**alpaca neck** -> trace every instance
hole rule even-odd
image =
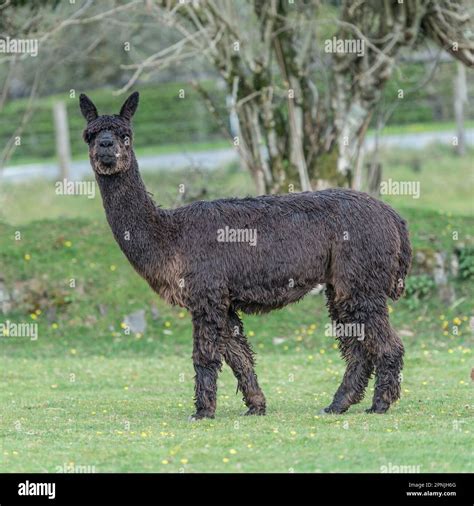
[[[151,268],[157,265],[161,258],[164,250],[164,238],[167,233],[167,216],[166,211],[158,209],[147,191],[138,169],[138,165],[133,151],[130,166],[126,171],[111,175],[95,175],[99,186],[107,219],[116,240],[122,250],[132,264],[147,280],[151,274]]]

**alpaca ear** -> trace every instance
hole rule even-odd
[[[120,112],[120,116],[129,121],[131,120],[137,109],[139,101],[139,93],[134,91],[127,99],[122,106]]]
[[[83,115],[88,122],[95,120],[98,116],[98,112],[93,102],[84,94],[80,94],[80,108]]]

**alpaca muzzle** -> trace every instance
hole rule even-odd
[[[115,165],[117,161],[117,157],[116,157],[115,153],[106,152],[104,153],[98,153],[98,160],[99,160],[101,164],[111,167]]]
[[[100,136],[97,141],[97,157],[100,162],[104,165],[108,166],[112,166],[116,164],[117,160],[117,151],[114,138],[110,131],[104,131]]]

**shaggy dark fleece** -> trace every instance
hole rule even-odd
[[[249,414],[264,414],[267,407],[254,370],[254,357],[237,312],[259,313],[281,308],[300,299],[318,284],[326,284],[327,303],[332,321],[338,324],[337,337],[347,368],[342,382],[326,412],[341,413],[362,399],[370,377],[375,371],[376,383],[371,412],[383,413],[400,397],[400,373],[402,366],[403,344],[389,323],[387,298],[398,299],[402,293],[411,258],[411,250],[405,221],[390,207],[366,194],[346,189],[336,189],[287,195],[197,202],[177,209],[168,210],[157,207],[144,186],[132,148],[130,120],[138,105],[138,92],[127,99],[118,116],[98,116],[96,108],[84,94],[80,100],[81,109],[88,122],[83,136],[89,145],[91,163],[100,189],[108,222],[120,247],[138,273],[145,278],[152,288],[169,303],[187,308],[192,316],[194,332],[193,360],[195,372],[195,419],[215,416],[217,377],[224,360],[233,370]],[[347,335],[346,329],[359,324],[363,333]]]

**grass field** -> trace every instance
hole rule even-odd
[[[382,472],[385,466],[411,466],[421,472],[472,472],[472,334],[468,324],[472,313],[472,286],[467,282],[456,281],[456,302],[445,308],[434,292],[415,306],[406,298],[390,306],[392,323],[404,338],[406,353],[401,399],[386,416],[368,415],[363,410],[370,405],[371,389],[362,403],[343,415],[320,415],[319,410],[329,404],[345,368],[332,338],[325,335],[325,325],[329,323],[322,295],[308,296],[302,302],[265,316],[245,317],[246,331],[258,355],[257,372],[269,406],[267,417],[243,417],[244,407],[231,372],[225,366],[219,378],[217,418],[196,423],[186,421],[193,410],[193,380],[191,326],[188,313],[162,303],[132,269],[115,244],[104,218],[99,197],[57,197],[51,182],[4,188],[0,234],[0,275],[8,286],[28,294],[23,304],[2,317],[4,321],[37,323],[38,339],[0,337],[1,366],[0,383],[0,471],[55,472],[59,471],[258,472]],[[473,220],[467,193],[460,190],[459,201],[443,197],[438,179],[442,177],[447,190],[470,176],[468,161],[452,159],[455,170],[447,172],[448,154],[439,152],[426,155],[422,172],[427,178],[420,202],[390,200],[409,221],[414,248],[453,249],[452,230],[458,230],[463,240],[472,240]],[[147,182],[156,199],[165,205],[175,202],[178,184],[184,180],[193,190],[207,185],[210,196],[245,194],[252,190],[247,175],[234,168],[211,175],[160,174],[147,177]],[[143,334],[128,335],[122,324],[127,313],[144,308],[148,326]],[[403,159],[389,174],[394,178],[408,170],[409,163]]]

